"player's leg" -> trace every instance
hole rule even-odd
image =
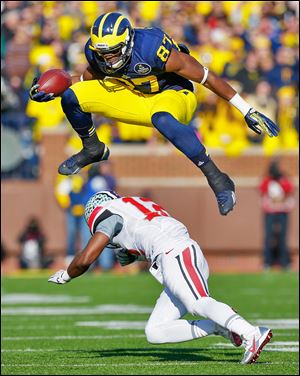
[[[62,97],[61,105],[64,112],[71,125],[81,139],[83,144],[83,148],[80,152],[69,158],[59,166],[59,173],[65,175],[75,174],[83,167],[92,163],[108,159],[109,155],[109,151],[105,144],[98,139],[92,117],[91,113],[99,113],[108,118],[114,119],[128,123],[151,126],[151,120],[149,114],[149,109],[144,97],[139,95],[124,87],[117,86],[115,83],[108,82],[104,85],[103,81],[97,80],[78,82],[65,91]]]
[[[204,337],[211,334],[220,335],[231,341],[234,346],[241,346],[241,338],[234,333],[230,333],[227,329],[221,327],[211,320],[189,320],[181,319],[187,312],[185,305],[166,287],[160,296],[149,319],[145,330],[148,342],[162,344],[160,343],[180,342],[194,339]],[[159,255],[150,269],[154,272],[154,277],[157,272],[160,275],[162,271],[161,258],[163,256]],[[204,258],[203,260],[203,272],[207,281],[208,276],[208,267]],[[162,281],[159,277],[158,281]]]
[[[191,340],[197,338],[203,337],[215,333],[216,328],[216,324],[210,320],[190,320],[180,319],[188,312],[181,301],[172,294],[168,288],[165,288],[158,299],[146,326],[145,331],[148,342],[157,344],[168,343],[173,343]]]
[[[204,317],[213,321],[230,332],[236,333],[243,339],[243,343],[246,350],[242,363],[250,363],[256,360],[265,344],[267,344],[272,336],[271,329],[260,327],[255,327],[237,313],[229,306],[210,297],[207,286],[208,268],[206,261],[200,248],[196,242],[191,242],[181,251],[176,253],[162,254],[160,261],[163,275],[164,284],[185,306],[191,314]]]
[[[283,269],[287,269],[289,267],[290,263],[290,259],[288,246],[286,236],[287,238],[288,222],[288,218],[289,214],[287,213],[278,213],[277,215],[278,221],[277,226],[279,227],[278,236],[279,263]]]
[[[192,92],[185,90],[180,91],[168,90],[157,95],[153,100],[153,106],[151,109],[152,118],[151,119],[154,126],[172,143],[181,151],[203,172],[207,179],[209,184],[216,196],[220,213],[225,215],[232,210],[235,204],[235,189],[234,184],[227,174],[220,171],[208,154],[204,146],[199,139],[195,131],[192,127],[187,125],[191,120],[196,107],[196,98]]]
[[[263,259],[264,269],[266,270],[270,269],[272,267],[274,260],[274,253],[273,249],[274,245],[274,222],[275,214],[273,213],[265,213],[264,218],[264,228],[265,232],[264,237],[264,244],[263,255],[264,261]]]
[[[63,94],[61,102],[62,108],[69,122],[82,140],[83,149],[78,153],[70,157],[59,166],[58,172],[63,175],[67,175],[76,174],[83,167],[89,164],[108,159],[109,155],[109,150],[104,143],[99,140],[96,133],[96,129],[93,123],[91,113],[85,112],[80,104],[78,97],[73,89],[69,88]]]

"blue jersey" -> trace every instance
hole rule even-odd
[[[181,49],[172,38],[171,38],[159,28],[146,28],[142,29],[135,29],[134,44],[130,59],[126,65],[119,70],[109,75],[109,77],[114,77],[121,81],[127,86],[132,89],[147,94],[155,93],[170,89],[177,90],[185,89],[193,91],[193,84],[188,80],[174,73],[169,73],[165,71],[165,65],[173,48],[180,51]],[[89,48],[91,41],[90,38],[85,45],[85,55],[91,67],[94,71],[106,75],[101,69],[99,62],[101,58]]]

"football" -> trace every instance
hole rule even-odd
[[[69,88],[72,84],[72,80],[70,75],[65,71],[61,69],[51,69],[42,74],[37,82],[40,86],[37,91],[43,91],[47,93],[54,93],[54,96],[57,97],[63,94],[63,92]]]

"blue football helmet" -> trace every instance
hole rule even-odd
[[[104,73],[110,74],[122,68],[128,61],[131,55],[133,46],[134,30],[126,17],[119,13],[112,12],[103,14],[97,18],[91,28],[90,39],[91,37],[91,45],[88,47],[97,54],[99,64]]]

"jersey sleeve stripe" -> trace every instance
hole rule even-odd
[[[106,209],[107,210],[105,210],[96,217],[94,222],[93,225],[93,233],[94,233],[99,223],[108,218],[112,216],[114,214],[110,212],[110,211]]]

